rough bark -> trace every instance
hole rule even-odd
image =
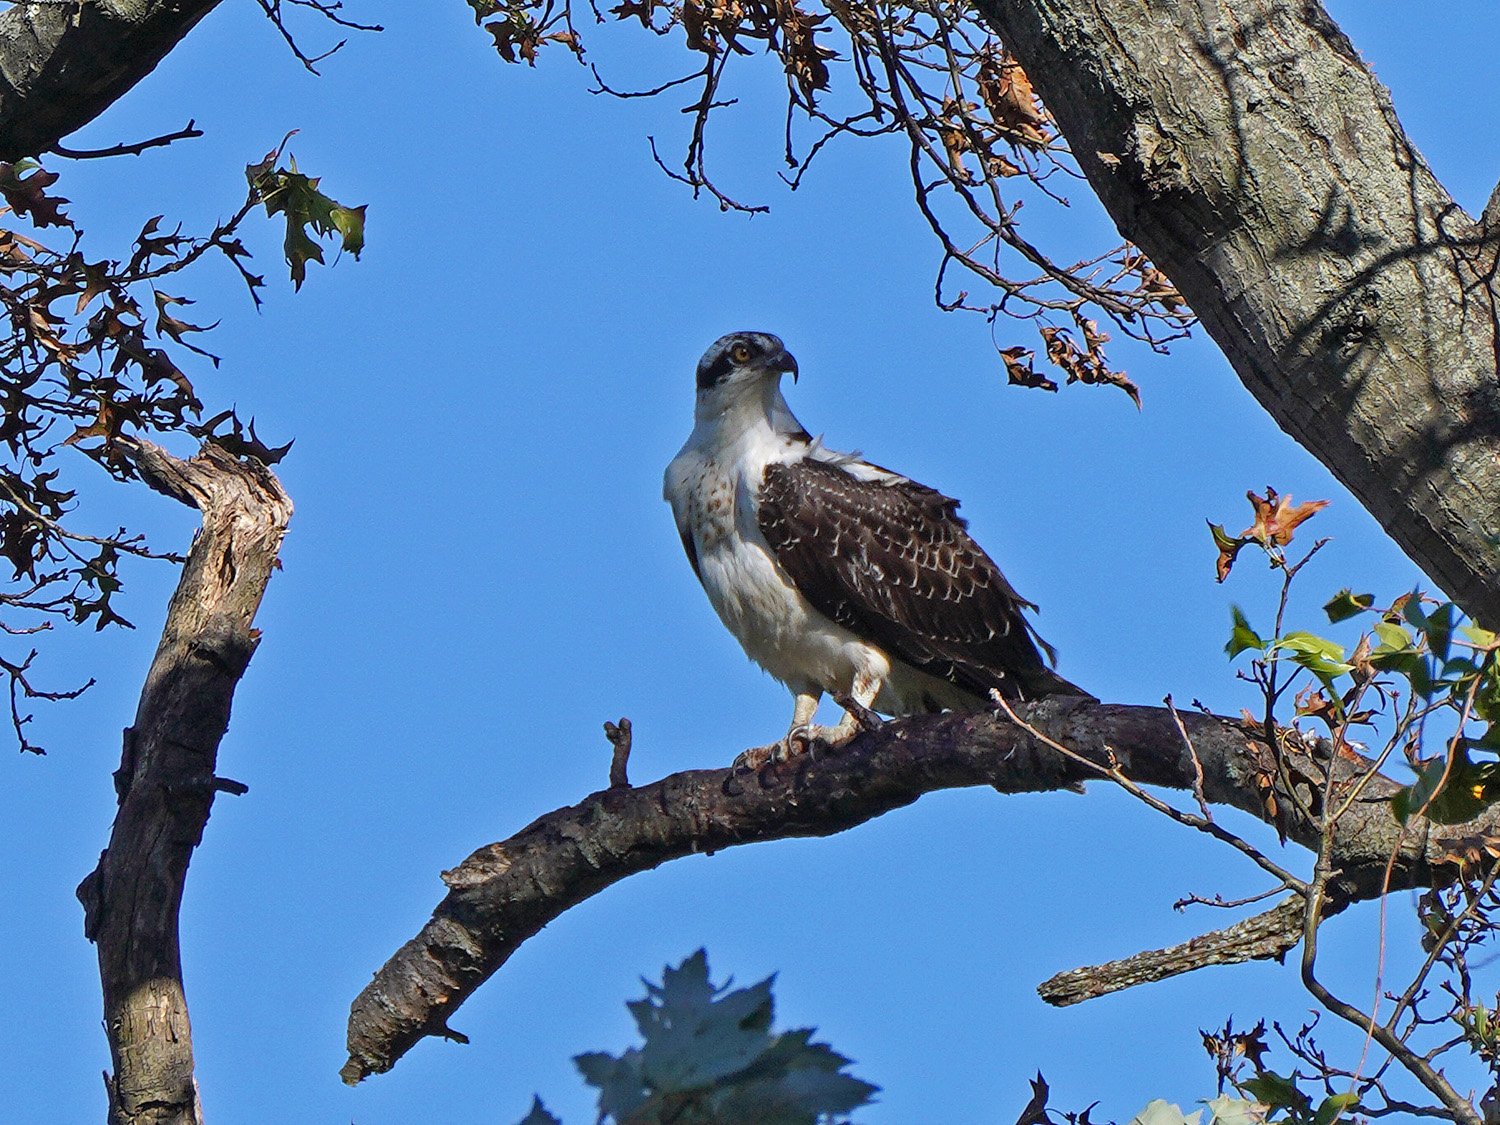
[[[1389,96],[1327,14],[1313,0],[977,0],[980,11],[1026,68],[1092,185],[1125,237],[1142,247],[1176,284],[1252,393],[1289,434],[1322,461],[1363,503],[1405,552],[1473,616],[1500,626],[1500,547],[1492,537],[1500,522],[1500,431],[1493,230],[1467,217],[1437,182],[1397,122]]]
[[[237,459],[217,446],[207,445],[190,461],[182,461],[146,441],[119,441],[148,485],[202,511],[202,522],[170,604],[161,640],[142,691],[134,724],[125,730],[122,763],[114,778],[120,803],[107,850],[77,891],[85,909],[85,934],[97,944],[113,1075],[107,1077],[110,1125],[197,1125],[202,1119],[193,1068],[190,1025],[181,976],[178,917],[187,869],[218,792],[243,793],[244,786],[215,775],[217,751],[229,721],[233,693],[259,641],[252,624],[293,508],[275,476],[257,461]]]
[[[219,0],[81,0],[77,3],[21,2],[0,15],[0,160],[13,161],[45,152],[69,134],[93,120],[153,69]]]
[[[759,841],[831,835],[913,802],[928,791],[985,784],[1007,794],[1077,787],[1114,763],[1135,783],[1192,789],[1199,774],[1169,709],[1053,700],[1027,706],[1021,713],[1038,731],[1095,764],[1070,760],[1002,715],[983,714],[926,716],[896,721],[862,735],[843,751],[759,775],[720,770],[685,771],[638,789],[609,788],[540,818],[508,840],[482,848],[443,876],[450,890],[423,929],[384,965],[352,1005],[344,1079],[351,1084],[388,1069],[425,1035],[461,1038],[446,1026],[449,1016],[530,937],[561,913],[623,878],[685,855]],[[1403,831],[1387,803],[1396,783],[1377,777],[1339,821],[1333,860],[1342,873],[1330,891],[1335,907],[1380,894],[1387,862],[1397,853],[1392,886],[1426,885],[1451,878],[1454,870],[1441,859],[1465,837],[1500,830],[1500,808],[1473,824],[1441,828],[1416,822]],[[1193,714],[1182,716],[1202,771],[1202,796],[1210,802],[1235,806],[1263,819],[1276,820],[1292,839],[1314,847],[1319,830],[1284,797],[1272,809],[1264,801],[1275,771],[1267,748],[1238,720]],[[1285,949],[1261,927],[1245,934],[1241,958],[1219,949],[1207,960],[1181,959],[1174,971],[1248,957],[1273,956]],[[1311,752],[1291,755],[1289,771],[1309,793],[1319,791],[1326,762]],[[1339,777],[1355,777],[1361,763],[1339,759]]]

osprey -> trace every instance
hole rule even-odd
[[[797,363],[776,335],[739,331],[716,340],[698,363],[694,431],[666,470],[664,486],[687,556],[719,616],[751,658],[790,689],[795,698],[791,729],[777,747],[790,754],[796,742],[845,741],[857,732],[858,713],[851,710],[831,732],[810,724],[823,692],[847,696],[861,706],[894,715],[984,706],[992,689],[1013,702],[1050,694],[1089,695],[1048,668],[1037,648],[1052,652],[1021,612],[1034,606],[1019,596],[994,563],[968,534],[954,499],[850,453],[835,452],[807,432],[790,411],[779,388],[782,374],[798,375]]]

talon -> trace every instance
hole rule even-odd
[[[779,744],[748,748],[735,757],[731,765],[731,774],[748,773],[756,773],[776,760]]]
[[[817,730],[812,723],[803,723],[791,729],[781,743],[786,757],[792,757],[803,753],[810,752],[817,738]]]

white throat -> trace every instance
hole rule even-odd
[[[749,385],[711,387],[699,392],[695,404],[695,424],[692,445],[721,447],[738,444],[747,439],[779,437],[804,434],[805,430],[790,410],[781,392],[779,377],[770,377]]]

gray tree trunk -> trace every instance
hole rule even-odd
[[[155,489],[200,509],[202,522],[169,607],[162,637],[143,689],[134,725],[125,731],[123,761],[115,777],[119,808],[106,852],[77,891],[85,909],[85,932],[98,946],[105,1019],[114,1071],[107,1079],[110,1125],[200,1125],[203,1119],[195,1080],[190,1027],[181,974],[178,916],[188,866],[218,792],[242,793],[245,787],[215,776],[217,750],[229,721],[233,692],[259,641],[252,624],[293,509],[275,476],[257,461],[237,459],[217,446],[207,445],[191,461],[181,461],[146,441],[117,439],[145,481]]]
[[[69,134],[93,120],[153,69],[219,0],[80,0],[76,3],[52,2],[22,2],[0,14],[0,160],[13,161],[45,152]]]
[[[1021,61],[1117,226],[1173,280],[1258,401],[1291,436],[1321,460],[1362,502],[1404,551],[1472,615],[1494,629],[1500,622],[1500,388],[1497,378],[1494,220],[1475,222],[1452,201],[1407,139],[1381,86],[1322,8],[1311,0],[978,0],[980,13]]]

